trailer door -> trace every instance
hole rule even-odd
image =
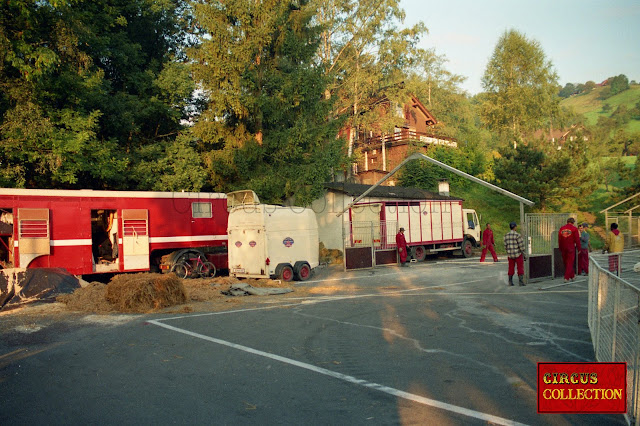
[[[260,277],[269,276],[269,269],[266,264],[266,251],[265,243],[266,233],[263,227],[254,228],[250,227],[244,228],[236,228],[228,230],[229,240],[229,244],[228,253],[230,273],[234,276],[247,277]],[[268,254],[274,257],[274,263],[273,268],[275,268],[275,260],[281,257],[276,252]]]
[[[123,233],[123,254],[124,270],[149,270],[149,239],[148,210],[144,209],[122,209]]]
[[[50,232],[49,209],[30,209],[18,209],[19,230],[18,235],[19,259],[19,267],[23,268],[27,268],[30,262],[37,257],[50,254]]]

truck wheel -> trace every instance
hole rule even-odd
[[[297,261],[294,266],[294,278],[300,281],[304,281],[308,280],[311,274],[311,270],[310,266],[307,262],[303,261]]]
[[[415,246],[413,249],[413,257],[419,262],[423,261],[426,257],[426,249],[422,246]]]
[[[288,264],[279,264],[276,268],[275,272],[276,278],[281,280],[285,282],[288,282],[292,280],[294,275],[292,266]]]
[[[462,244],[462,253],[463,257],[468,258],[472,256],[473,254],[473,245],[471,241],[467,239],[465,239]]]

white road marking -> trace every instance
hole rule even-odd
[[[394,396],[432,407],[471,417],[501,425],[523,425],[522,423],[450,404],[400,390],[333,371],[284,357],[227,341],[200,334],[165,324],[157,320],[150,320],[149,323],[183,334],[256,355],[301,368],[327,376],[335,378],[343,381],[379,391]]]

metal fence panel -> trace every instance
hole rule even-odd
[[[640,286],[636,285],[640,274],[634,271],[633,266],[640,261],[640,251],[619,253],[619,270],[612,273],[609,269],[609,255],[597,254],[590,256],[588,319],[596,360],[602,362],[627,362],[627,418],[630,423],[640,424],[639,390],[640,374],[640,310],[639,306],[640,294]]]

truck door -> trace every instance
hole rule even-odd
[[[123,260],[124,270],[149,270],[149,239],[148,210],[144,209],[122,209],[123,233]]]
[[[19,220],[18,230],[19,264],[17,266],[23,268],[27,268],[30,262],[37,257],[45,255],[50,255],[50,232],[49,209],[18,209],[18,222]]]

